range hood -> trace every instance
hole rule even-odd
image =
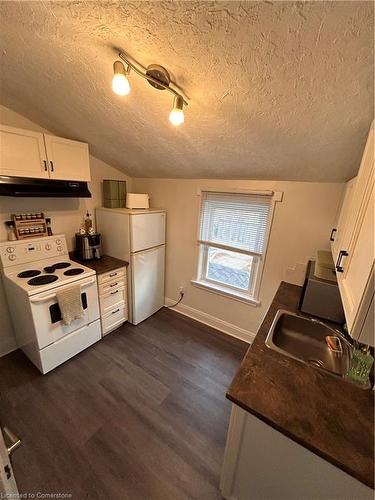
[[[14,177],[4,176],[0,176],[0,196],[29,197],[71,197],[88,198],[92,196],[88,188],[87,182],[60,180],[41,179]]]

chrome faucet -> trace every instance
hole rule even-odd
[[[332,327],[329,325],[319,320],[314,318],[310,318],[311,321],[320,324],[324,326],[331,331],[332,331],[335,337],[340,339],[341,341],[345,343],[348,348],[348,351],[351,358],[353,350],[357,349],[359,345],[359,342],[351,337],[347,330],[347,329],[345,324],[342,331]],[[332,349],[330,345],[328,343],[328,347]]]

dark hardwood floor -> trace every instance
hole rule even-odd
[[[14,470],[20,492],[71,493],[73,499],[169,500],[196,499],[205,500],[220,499],[219,480],[231,404],[225,397],[225,393],[248,347],[245,343],[229,337],[167,309],[163,309],[138,326],[127,324],[45,376],[41,375],[19,350],[0,359],[0,420],[22,438],[23,446],[13,454]]]

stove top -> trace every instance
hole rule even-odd
[[[3,270],[5,276],[29,295],[34,295],[38,293],[44,292],[53,288],[75,282],[96,274],[95,271],[87,267],[68,260],[68,256],[64,255],[64,260],[59,261],[55,258],[38,261],[32,263],[9,267]]]

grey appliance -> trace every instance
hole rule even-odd
[[[329,274],[325,273],[324,279],[315,274],[316,262],[311,259],[308,263],[307,270],[299,307],[300,311],[315,316],[341,324],[345,323],[345,317],[337,281],[334,271]]]
[[[100,233],[88,234],[81,234],[77,233],[75,237],[75,256],[81,260],[85,260],[100,259],[102,255],[102,246],[101,235]]]

